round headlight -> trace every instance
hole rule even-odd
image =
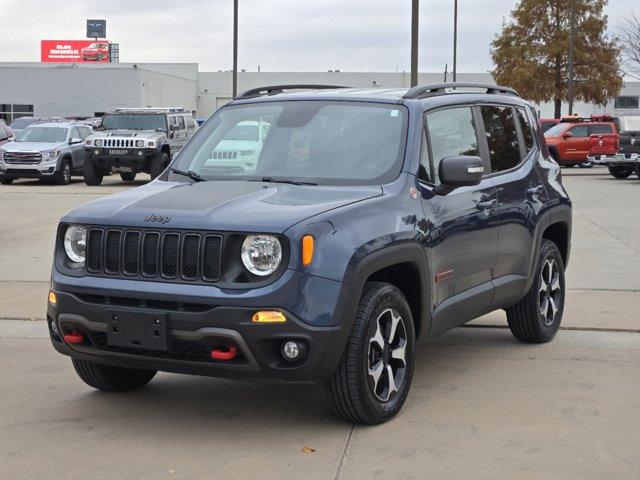
[[[102,146],[103,142],[101,139],[96,139],[95,142],[95,146],[100,147]]]
[[[86,241],[86,228],[81,226],[71,225],[66,230],[64,238],[64,246],[66,254],[70,260],[76,263],[84,263],[85,259]]]
[[[135,145],[135,146],[139,148],[144,147],[144,140],[136,140]]]
[[[241,256],[244,266],[252,273],[259,276],[266,276],[271,274],[276,270],[280,263],[282,258],[282,250],[281,245],[278,239],[271,235],[248,235],[244,241],[241,248]]]

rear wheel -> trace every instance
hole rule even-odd
[[[152,370],[132,369],[123,368],[104,365],[84,360],[73,358],[72,361],[74,368],[79,377],[88,385],[99,390],[111,392],[119,392],[131,390],[145,386],[155,376],[157,372]]]
[[[630,168],[622,166],[609,166],[608,168],[609,172],[614,178],[619,179],[625,179],[629,177],[633,172],[634,171]]]
[[[135,180],[136,176],[136,172],[122,172],[121,171],[120,176],[123,181],[131,182]]]
[[[562,319],[565,291],[565,281],[563,260],[559,250],[555,243],[546,239],[542,242],[534,281],[528,293],[515,305],[506,310],[508,323],[510,329],[515,338],[526,343],[543,343],[551,340],[556,334]]]
[[[1,177],[0,178],[0,184],[4,185],[8,185],[12,184],[14,180],[13,178]]]
[[[165,153],[160,153],[155,155],[151,161],[150,170],[150,175],[152,180],[159,176],[169,164],[169,156]]]
[[[103,180],[103,174],[99,172],[97,168],[91,160],[87,159],[84,163],[83,168],[83,174],[85,183],[90,186],[96,186],[101,184]]]
[[[60,169],[54,176],[55,182],[59,185],[66,185],[70,184],[71,180],[71,162],[67,159],[62,161]]]
[[[579,164],[578,166],[581,168],[592,168],[593,166],[593,162],[589,161],[585,161],[585,162]]]
[[[402,292],[392,285],[379,282],[369,282],[365,287],[354,321],[353,327],[340,363],[332,378],[325,382],[325,392],[334,411],[350,423],[377,424],[387,421],[398,413],[404,404],[410,388],[414,365],[414,331],[412,314],[406,299]]]

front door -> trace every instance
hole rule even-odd
[[[483,179],[479,185],[446,190],[441,187],[438,172],[439,163],[443,158],[459,155],[481,156],[477,127],[478,122],[473,107],[461,106],[428,112],[425,117],[426,129],[426,139],[421,160],[421,186],[425,221],[422,229],[425,236],[424,243],[432,271],[432,298],[435,308],[433,316],[434,330],[441,331],[486,312],[490,306],[493,294],[492,276],[497,256],[498,232],[498,204],[494,182],[489,178]]]
[[[586,161],[590,148],[589,127],[586,125],[575,125],[567,131],[572,134],[570,137],[564,140],[565,144],[564,153],[563,159],[577,161]]]

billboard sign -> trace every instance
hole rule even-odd
[[[87,38],[106,38],[106,20],[100,19],[87,19]]]
[[[88,40],[41,40],[41,62],[64,62],[81,63],[85,62],[96,63],[104,63],[109,62],[109,42],[105,40],[100,41]]]

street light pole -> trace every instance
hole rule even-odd
[[[570,32],[569,45],[568,74],[569,76],[568,81],[568,114],[573,116],[574,91],[574,60],[575,38],[575,0],[571,0],[570,5]]]
[[[237,50],[238,44],[238,0],[234,0],[234,8],[233,31],[233,60],[232,83],[232,94],[235,98],[237,94],[237,66],[238,54]]]
[[[418,82],[418,38],[419,16],[419,0],[412,0],[412,13],[411,36],[411,86],[417,86]]]
[[[457,22],[458,16],[458,0],[454,0],[454,22],[453,45],[453,82],[457,82],[457,28],[458,20]]]

